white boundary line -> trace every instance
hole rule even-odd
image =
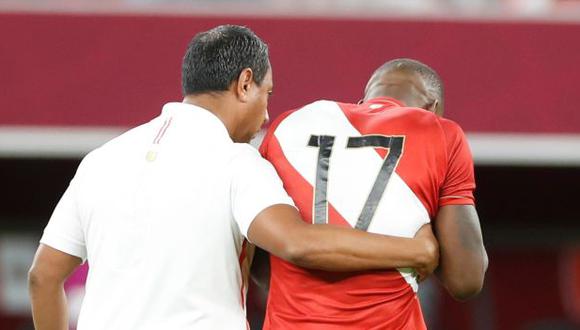
[[[476,165],[513,165],[536,166],[580,166],[580,134],[537,134],[473,133],[466,133],[471,147]]]
[[[255,1],[233,1],[215,2],[211,0],[192,2],[121,1],[117,0],[102,1],[40,0],[26,2],[21,0],[0,0],[0,11],[6,13],[68,14],[77,15],[119,15],[221,17],[237,17],[296,18],[345,19],[349,20],[384,19],[422,21],[481,22],[528,22],[578,24],[580,9],[576,6],[561,6],[548,11],[532,12],[518,11],[517,9],[501,8],[492,9],[460,8],[450,9],[444,6],[424,6],[415,7],[381,1],[367,2],[355,2],[351,0],[301,1],[275,1],[271,2]]]
[[[476,165],[533,166],[580,166],[580,134],[545,134],[467,133]],[[0,158],[80,158],[90,151],[124,132],[128,128],[120,127],[46,127],[24,126],[0,126]],[[255,146],[259,145],[264,133],[262,131],[251,143]]]
[[[80,158],[92,150],[127,130],[126,128],[112,127],[52,127],[16,126],[0,126],[0,157],[11,158]]]

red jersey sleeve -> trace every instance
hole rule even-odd
[[[443,128],[447,145],[447,169],[443,183],[440,190],[439,206],[452,205],[474,205],[474,197],[473,193],[475,188],[474,168],[472,155],[464,133],[458,124],[452,121],[445,119],[440,119]]]
[[[259,147],[259,152],[263,158],[268,159],[268,146],[272,136],[274,130],[273,126],[270,126],[267,131]]]

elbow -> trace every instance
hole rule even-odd
[[[282,258],[291,263],[300,266],[306,266],[308,263],[308,256],[307,249],[300,243],[295,242],[291,243],[290,242],[284,246],[282,253]]]
[[[28,274],[28,288],[31,293],[37,290],[38,290],[38,288],[42,286],[43,281],[43,277],[41,273],[36,267],[33,266],[29,269]]]
[[[64,280],[59,279],[52,274],[40,268],[33,265],[29,270],[28,275],[28,289],[30,294],[44,290],[48,288],[58,287],[59,285],[63,286]]]
[[[454,299],[458,301],[466,301],[478,295],[481,291],[483,287],[483,277],[481,280],[477,279],[473,280],[473,279],[465,281],[457,281],[450,283],[446,285],[447,290]]]
[[[317,240],[312,239],[312,235],[309,235],[309,231],[312,230],[311,225],[304,224],[301,228],[306,230],[294,230],[288,231],[282,239],[278,241],[279,244],[277,250],[278,253],[274,253],[279,257],[295,265],[303,267],[308,267],[312,260],[316,258],[316,254],[320,248],[320,245]]]
[[[447,276],[443,283],[449,293],[455,300],[462,301],[468,300],[478,295],[482,290],[484,285],[485,273],[487,269],[488,262],[487,255],[484,254],[484,257],[481,264],[481,268],[477,269],[478,270],[473,269],[470,271],[463,271],[452,276]]]
[[[444,283],[447,290],[454,299],[460,301],[466,301],[478,295],[482,291],[484,284],[485,274],[487,267],[487,257],[485,257],[481,268],[476,271],[465,271],[449,278]]]
[[[289,234],[282,246],[280,257],[289,262],[300,267],[320,269],[320,258],[324,259],[322,256],[325,250],[323,244],[319,244],[319,241],[308,238],[311,236],[302,234],[298,235]]]
[[[442,272],[441,277],[442,283],[453,298],[458,301],[465,301],[473,298],[479,294],[482,290],[484,285],[485,276],[488,266],[488,257],[486,251],[484,250],[480,253],[480,258],[473,258],[478,260],[473,262],[465,264],[461,267],[457,267],[454,271]]]

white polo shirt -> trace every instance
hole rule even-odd
[[[293,204],[272,166],[251,146],[233,142],[222,122],[207,110],[184,103],[170,103],[164,106],[162,114],[148,123],[133,129],[93,151],[84,158],[68,188],[58,204],[44,232],[41,243],[89,261],[90,265],[85,296],[77,329],[246,329],[246,322],[240,265],[243,241],[250,224],[258,213],[274,204]]]

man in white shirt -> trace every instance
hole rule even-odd
[[[267,46],[249,29],[237,26],[220,26],[211,30],[197,34],[189,46],[183,61],[183,103],[166,103],[160,116],[145,124],[131,130],[88,154],[83,160],[47,225],[29,275],[29,284],[34,322],[37,329],[66,329],[67,321],[63,282],[72,271],[87,259],[90,265],[85,296],[77,329],[243,329],[247,327],[245,316],[245,290],[241,264],[245,255],[245,238],[273,254],[304,267],[336,271],[347,271],[401,267],[415,267],[421,277],[431,273],[437,264],[438,248],[430,228],[426,227],[413,239],[390,237],[326,225],[309,225],[303,222],[272,166],[247,144],[268,118],[267,104],[273,85]]]

